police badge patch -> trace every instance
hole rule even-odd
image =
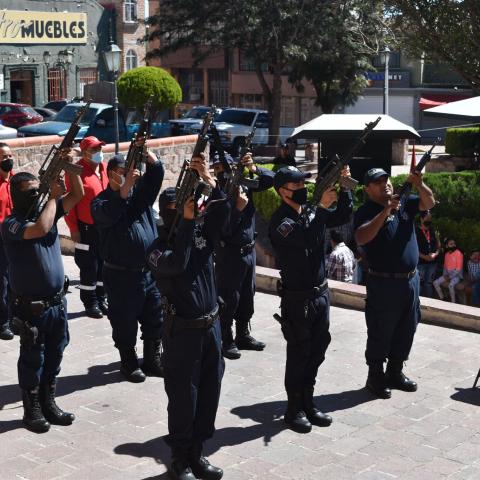
[[[292,219],[288,218],[284,218],[281,224],[277,227],[277,231],[285,238],[286,237],[293,231],[294,225],[295,222]]]
[[[162,256],[162,252],[160,250],[156,249],[152,251],[149,256],[149,263],[150,263],[155,267],[157,267],[159,258]]]
[[[201,250],[206,247],[207,243],[205,238],[202,235],[202,225],[196,225],[195,228],[194,238],[195,246],[197,249]]]

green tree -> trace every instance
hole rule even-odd
[[[472,85],[475,90],[480,90],[480,0],[386,0],[388,7],[388,14],[397,35],[398,42],[413,56],[419,58],[425,55],[426,59],[434,60],[447,63]]]
[[[153,103],[153,107],[158,110],[169,108],[182,101],[182,93],[181,88],[173,76],[163,69],[156,67],[139,67],[130,70],[122,74],[119,78],[117,83],[119,100],[121,104],[131,107],[142,109],[151,95],[154,96]]]
[[[336,60],[331,60],[331,68],[342,65],[343,60],[337,46],[341,41],[342,35],[335,36],[335,41],[330,44],[330,36],[326,34],[322,35],[325,20],[329,19],[329,29],[333,28],[332,16],[337,9],[345,13],[350,9],[360,9],[367,6],[370,12],[372,1],[360,0],[238,0],[227,2],[220,0],[210,0],[203,2],[188,0],[161,0],[159,14],[150,17],[149,24],[153,27],[147,40],[160,40],[160,47],[149,51],[148,57],[162,56],[186,47],[192,48],[197,64],[215,50],[238,48],[254,62],[256,74],[263,92],[269,114],[270,126],[269,144],[276,143],[279,131],[281,106],[282,76],[299,63],[309,61],[309,49],[320,42],[325,52],[337,52]],[[357,29],[358,39],[348,45],[351,49],[366,41],[366,34]],[[340,82],[353,70],[348,68],[341,71]],[[370,28],[369,32],[380,33],[382,28]],[[378,22],[378,17],[368,16],[372,23]],[[358,11],[351,13],[359,18],[364,14]],[[296,75],[295,82],[300,85],[301,75]],[[358,61],[358,56],[354,52],[351,57]],[[355,68],[355,81],[358,82]]]

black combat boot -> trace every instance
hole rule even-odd
[[[103,285],[97,285],[96,290],[96,294],[98,305],[99,310],[101,311],[103,315],[107,315],[108,313],[108,303]]]
[[[50,423],[47,421],[42,412],[39,400],[39,390],[37,386],[35,389],[29,390],[22,390],[22,396],[24,412],[23,421],[24,425],[30,430],[36,433],[42,433],[47,432],[50,428]]]
[[[241,358],[241,354],[237,347],[236,343],[234,342],[233,337],[231,326],[225,327],[222,324],[222,353],[223,357],[232,360]]]
[[[223,475],[223,470],[210,464],[208,460],[202,455],[202,443],[195,443],[190,452],[189,458],[190,464],[191,469],[196,478],[204,480],[220,480]]]
[[[387,399],[391,398],[391,391],[388,387],[386,382],[386,378],[383,369],[383,363],[369,364],[369,370],[367,379],[366,386],[373,394],[379,398]]]
[[[3,340],[11,340],[14,338],[14,334],[11,329],[9,324],[7,321],[7,323],[0,326],[0,339]]]
[[[41,408],[44,415],[50,424],[67,426],[72,424],[75,418],[73,413],[66,412],[59,408],[55,401],[56,382],[54,381],[50,383],[40,385],[40,389],[39,396]]]
[[[104,317],[103,316],[102,312],[99,307],[98,301],[95,290],[90,290],[80,289],[80,298],[84,306],[86,316],[99,319]]]
[[[298,433],[308,433],[312,430],[312,425],[307,418],[305,413],[303,409],[303,397],[302,393],[298,392],[299,393],[288,393],[288,401],[287,410],[284,416],[284,420],[288,427],[294,431]]]
[[[139,366],[138,360],[135,348],[133,347],[124,350],[120,350],[121,364],[120,372],[125,376],[128,381],[135,383],[139,383],[145,381],[146,377],[142,371]]]
[[[236,321],[236,334],[235,343],[240,350],[247,350],[262,351],[266,347],[265,343],[257,340],[250,335],[249,322],[241,321]]]
[[[161,346],[161,339],[155,340],[144,340],[143,345],[143,362],[142,369],[145,375],[149,376],[164,377],[164,371],[162,363]]]
[[[188,453],[183,449],[174,448],[176,449],[172,449],[172,462],[168,472],[170,477],[174,480],[197,480],[197,477],[193,473],[189,463],[188,457]]]
[[[402,371],[403,367],[403,361],[395,361],[389,360],[387,365],[386,374],[386,382],[389,387],[407,392],[415,392],[418,386],[416,382],[411,380],[407,377],[406,377]]]
[[[313,399],[314,389],[313,387],[307,387],[304,389],[303,404],[307,419],[309,420],[312,425],[320,426],[324,427],[329,426],[332,422],[332,418],[319,410],[316,406]]]

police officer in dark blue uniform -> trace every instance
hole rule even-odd
[[[282,199],[282,204],[272,215],[269,231],[281,277],[281,285],[279,292],[281,299],[281,319],[282,331],[287,342],[287,353],[285,375],[285,386],[288,398],[288,404],[284,419],[291,429],[300,433],[308,433],[314,424],[320,426],[329,426],[332,419],[317,409],[313,401],[314,387],[319,366],[324,360],[326,351],[331,339],[329,331],[329,313],[330,303],[325,268],[325,259],[324,248],[326,228],[340,225],[348,222],[352,211],[352,198],[349,191],[340,191],[336,210],[329,209],[337,199],[337,194],[333,186],[322,195],[321,200],[314,213],[307,218],[301,213],[307,201],[307,191],[304,181],[310,174],[302,172],[295,167],[289,166],[278,170],[274,179],[275,188]],[[341,175],[350,175],[347,167]]]
[[[64,295],[64,272],[56,222],[82,199],[83,187],[79,175],[70,175],[71,190],[65,197],[65,184],[58,178],[50,184],[50,196],[41,214],[35,222],[29,220],[32,206],[38,194],[39,180],[31,173],[21,172],[13,176],[10,183],[13,208],[12,215],[6,218],[2,226],[2,235],[9,266],[9,280],[11,295],[13,321],[19,331],[20,339],[20,353],[18,363],[18,373],[19,383],[22,393],[24,413],[23,422],[28,429],[38,433],[49,431],[50,424],[69,425],[74,421],[74,414],[62,411],[55,402],[56,377],[59,373],[64,350],[69,342],[66,303]]]
[[[164,376],[161,364],[161,336],[162,320],[160,295],[154,279],[146,264],[146,252],[157,236],[157,227],[152,206],[160,190],[164,175],[164,167],[152,152],[148,152],[145,174],[139,179],[140,172],[133,169],[133,162],[130,171],[126,172],[123,156],[119,153],[109,161],[107,168],[109,186],[92,201],[91,210],[95,226],[99,233],[100,254],[103,260],[103,281],[109,300],[108,317],[112,326],[112,336],[121,358],[121,372],[130,382],[144,382],[145,374],[153,376]],[[140,370],[135,348],[137,337],[137,322],[139,322],[142,330],[144,361]]]
[[[162,235],[155,241],[147,258],[148,264],[154,274],[164,298],[164,331],[163,335],[165,386],[168,397],[168,425],[169,433],[165,440],[173,452],[170,473],[173,479],[188,480],[200,479],[215,480],[222,478],[223,471],[211,465],[202,454],[203,443],[213,435],[222,379],[224,371],[224,362],[221,351],[221,333],[213,257],[214,245],[218,240],[219,234],[228,217],[228,206],[226,202],[219,203],[205,215],[203,223],[195,220],[193,200],[187,201],[174,239],[168,243],[167,238],[175,216],[173,188],[161,194],[161,213],[164,223]],[[191,167],[197,171],[203,180],[213,187],[211,200],[220,199],[223,195],[208,171],[208,164],[203,156],[192,158]]]
[[[241,163],[255,176],[259,186],[251,187],[242,187],[231,209],[230,220],[222,233],[221,239],[215,251],[216,255],[216,269],[219,294],[225,303],[225,307],[220,314],[222,330],[222,351],[225,358],[232,359],[238,359],[241,355],[238,349],[262,351],[265,347],[265,343],[257,340],[250,335],[250,321],[254,312],[255,278],[256,257],[255,246],[255,207],[253,201],[253,192],[259,192],[272,188],[274,173],[267,169],[259,167],[254,164],[251,154],[247,154],[241,159]],[[215,173],[221,186],[223,182],[224,168],[218,156],[213,165]],[[232,328],[234,318],[236,323],[236,337],[233,341]],[[230,155],[225,154],[226,160],[233,164],[233,160]]]
[[[417,384],[406,377],[402,372],[403,362],[407,360],[412,346],[415,331],[420,318],[419,287],[419,276],[417,270],[419,255],[415,232],[414,219],[417,213],[432,208],[435,202],[432,192],[424,183],[421,173],[410,174],[407,180],[418,189],[419,196],[410,196],[400,205],[398,196],[393,195],[393,189],[387,173],[379,168],[372,168],[366,174],[364,180],[365,190],[369,198],[365,204],[359,208],[355,215],[354,223],[356,243],[363,247],[369,264],[365,313],[368,337],[365,355],[369,369],[366,387],[380,398],[391,398],[391,387],[410,392],[417,390]],[[383,365],[388,358],[388,363],[385,373]]]

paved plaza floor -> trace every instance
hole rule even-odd
[[[227,362],[217,422],[217,432],[206,448],[212,462],[225,470],[226,480],[320,479],[325,480],[359,479],[457,480],[480,479],[480,388],[471,388],[480,364],[480,335],[420,324],[406,372],[420,383],[417,393],[394,392],[390,400],[375,400],[364,388],[367,370],[363,355],[366,337],[363,313],[332,307],[331,316],[332,339],[325,363],[321,366],[315,393],[318,404],[335,419],[329,428],[314,428],[310,434],[300,435],[285,428],[282,418],[286,403],[283,381],[285,345],[278,325],[272,317],[279,304],[278,297],[258,293],[256,300],[256,313],[252,322],[255,336],[268,343],[264,353],[244,352],[240,360]],[[167,431],[167,403],[162,379],[148,378],[143,384],[125,382],[119,372],[119,357],[112,344],[108,319],[97,320],[84,317],[77,288],[73,285],[68,296],[71,341],[66,350],[58,390],[58,403],[78,417],[71,427],[52,427],[47,434],[34,434],[21,427],[22,410],[16,375],[18,341],[0,341],[0,479],[47,480],[61,478],[85,480],[165,479],[169,453],[162,439]],[[79,278],[72,257],[65,257],[66,270],[72,280]]]

